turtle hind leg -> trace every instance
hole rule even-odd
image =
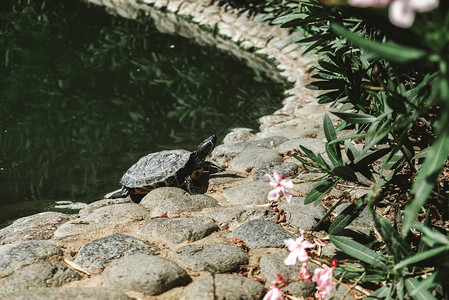
[[[104,196],[105,199],[113,199],[124,198],[128,196],[129,194],[129,190],[123,187],[123,188],[120,189],[109,193]]]

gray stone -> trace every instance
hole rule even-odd
[[[278,152],[278,151],[258,146],[249,146],[235,156],[230,163],[232,167],[238,170],[244,170],[248,168],[257,168],[261,167],[264,163],[271,162],[282,162],[283,160],[282,156]]]
[[[94,212],[95,210],[103,207],[108,206],[119,204],[129,203],[133,203],[133,202],[128,196],[127,198],[107,199],[100,200],[89,204],[89,205],[82,209],[78,213],[81,218],[85,217],[90,214]]]
[[[186,212],[191,212],[200,211],[205,208],[212,207],[216,206],[219,202],[212,197],[204,194],[199,194],[197,195],[192,195],[176,197],[166,199],[162,202],[160,202],[158,206],[154,208],[151,214],[153,216],[159,216],[162,214],[167,213],[167,217],[172,217],[178,214]]]
[[[179,248],[171,254],[172,259],[179,264],[194,271],[226,272],[236,269],[239,266],[243,264],[247,264],[249,259],[249,255],[238,247],[226,245],[217,244],[213,245],[188,245]]]
[[[216,274],[213,276],[208,274],[201,277],[190,284],[184,289],[183,299],[188,300],[208,300],[212,299],[221,300],[239,300],[243,299],[252,300],[257,300],[262,299],[264,292],[264,286],[258,282],[242,276],[227,274]]]
[[[15,271],[9,276],[1,282],[0,289],[0,293],[10,293],[15,291],[41,287],[56,287],[75,280],[78,280],[82,277],[76,272],[66,266],[59,263],[51,262],[41,262],[32,264]]]
[[[214,223],[212,219],[208,218],[177,218],[173,219],[167,218],[156,218],[146,222],[141,228],[139,232],[140,236],[149,237],[164,241],[169,241],[177,244],[186,241],[196,241],[201,239],[219,229],[218,225]]]
[[[62,250],[57,246],[51,242],[38,240],[34,240],[32,241],[26,241],[18,242],[6,245],[0,247],[0,278],[7,276],[16,270],[36,262],[46,260],[55,257],[62,256],[63,254]]]
[[[251,182],[248,182],[235,186],[223,190],[222,194],[226,199],[230,203],[236,205],[256,205],[265,204],[269,203],[268,198],[268,194],[272,189],[268,182],[264,181],[255,181]]]
[[[232,144],[248,140],[254,137],[254,134],[252,133],[253,129],[247,128],[234,128],[227,134],[223,140],[224,145],[225,144]]]
[[[252,147],[252,146],[256,147],[275,148],[279,146],[281,144],[287,141],[288,139],[282,136],[273,136],[264,138],[261,139],[253,140],[242,142],[242,144],[246,147]]]
[[[162,202],[169,198],[184,196],[190,195],[189,194],[189,193],[182,189],[177,187],[160,187],[162,188],[158,188],[151,191],[141,200],[140,204],[146,208],[146,209],[150,210],[157,206]]]
[[[272,254],[267,254],[261,257],[260,262],[260,277],[266,280],[266,286],[268,286],[270,281],[277,280],[277,274],[280,274],[284,278],[299,279],[299,274],[301,266],[300,262],[293,266],[289,266],[285,265],[284,261],[288,254],[278,253],[270,253]],[[298,281],[290,284],[285,288],[283,290],[295,296],[305,298],[310,297],[314,294],[315,290],[315,284],[312,282]],[[314,270],[317,266],[309,261],[307,265],[312,275]]]
[[[295,227],[300,228],[306,230],[313,230],[319,221],[326,215],[326,211],[320,202],[316,207],[313,203],[306,205],[304,203],[305,198],[301,197],[293,197],[289,204],[287,201],[282,201],[278,206],[279,209],[284,209],[286,216],[286,221]]]
[[[239,238],[245,242],[249,248],[283,247],[285,247],[284,240],[295,237],[294,235],[288,232],[281,226],[272,222],[266,220],[257,219],[251,220],[243,224],[234,231],[232,235],[235,238]]]
[[[261,218],[271,219],[275,217],[275,213],[271,210],[264,207],[244,207],[237,205],[233,206],[217,207],[209,210],[207,215],[216,221],[221,223],[226,222],[237,222],[242,223],[254,219],[263,219]]]
[[[281,172],[284,177],[289,178],[294,177],[298,172],[298,166],[294,163],[271,162],[262,165],[254,174],[253,179],[256,180],[264,180],[263,175],[268,174],[272,175],[274,170]]]
[[[282,153],[286,152],[291,151],[294,149],[301,150],[300,145],[307,148],[316,154],[318,153],[322,154],[326,152],[325,149],[325,143],[322,141],[318,139],[310,138],[303,138],[299,139],[296,139],[287,141],[283,143],[278,147],[278,151]]]
[[[0,295],[0,298],[4,300],[68,300],[66,299],[75,300],[84,300],[88,299],[103,300],[108,300],[112,299],[117,300],[131,300],[131,298],[121,292],[110,289],[104,288],[82,287],[63,287],[57,288],[51,287],[49,288],[39,288],[20,291]]]
[[[92,213],[82,218],[77,219],[74,221],[70,221],[62,225],[55,231],[54,236],[56,238],[61,238],[81,234],[85,234],[100,230],[109,226],[122,224],[137,220],[148,219],[150,216],[147,210],[141,205],[133,203],[125,203],[123,204],[119,204],[102,207],[93,211]]]
[[[142,254],[135,254],[137,255],[126,256],[112,262],[106,267],[102,274],[103,285],[122,291],[135,291],[144,293],[148,295],[158,295],[172,288],[190,283],[191,279],[187,272],[175,263],[167,259],[161,257]]]
[[[74,216],[72,216],[57,212],[44,212],[18,219],[9,226],[0,230],[0,244],[7,244],[21,241],[32,240],[46,240],[51,238],[58,226],[74,218]]]
[[[103,269],[107,264],[113,260],[124,256],[142,253],[150,255],[154,254],[156,249],[155,245],[128,235],[119,234],[115,234],[110,236],[104,237],[93,241],[85,245],[81,248],[75,261],[75,263],[87,269]]]

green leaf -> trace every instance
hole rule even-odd
[[[321,59],[318,63],[322,68],[329,71],[333,73],[340,74],[341,74],[341,71],[338,66],[332,63],[327,62],[322,60]]]
[[[349,123],[354,124],[362,124],[371,123],[375,121],[376,117],[371,115],[359,112],[360,113],[356,113],[336,112],[332,112],[333,114]]]
[[[429,300],[436,299],[434,300],[438,299],[434,297],[431,292],[426,289],[420,288],[420,283],[417,279],[413,278],[407,278],[405,281],[406,286],[408,293],[409,296],[416,300]]]
[[[321,200],[323,196],[329,192],[336,183],[338,181],[326,180],[317,186],[310,192],[309,192],[304,201],[305,205],[316,201],[317,203]]]
[[[357,179],[357,177],[354,172],[350,167],[346,166],[338,166],[331,170],[331,172],[332,174],[339,177],[349,181],[355,182],[359,181]]]
[[[284,24],[291,21],[301,19],[301,20],[308,16],[305,14],[299,13],[301,14],[291,14],[279,17],[272,21],[271,24]]]
[[[336,149],[335,144],[331,145],[327,143],[325,145],[326,153],[327,153],[329,158],[334,166],[339,166],[344,164],[343,160],[342,160],[340,151]]]
[[[391,284],[387,284],[380,288],[375,291],[367,297],[364,299],[367,300],[383,299],[387,298],[387,296],[391,294],[391,290],[392,286]]]
[[[449,135],[447,131],[443,131],[442,135],[438,137],[437,141],[433,145],[428,148],[428,154],[412,186],[412,191],[415,195],[415,198],[409,206],[405,210],[403,228],[403,233],[407,232],[412,224],[421,208],[426,202],[428,197],[432,191],[438,177],[439,172],[443,166],[448,156],[449,148]]]
[[[353,203],[352,203],[347,207],[336,217],[332,223],[329,228],[329,234],[333,235],[337,234],[347,226],[356,218],[357,218],[366,206],[366,204],[362,203],[364,202],[360,200]]]
[[[344,237],[340,236],[330,235],[330,241],[339,249],[346,254],[370,265],[383,269],[387,268],[384,257],[365,246],[351,239]]]
[[[423,234],[423,239],[424,237],[433,243],[429,246],[433,247],[435,243],[438,243],[444,245],[449,245],[449,240],[447,236],[432,228],[430,228],[421,223],[416,223],[412,226],[416,229],[422,232]]]
[[[354,33],[335,23],[331,23],[331,28],[335,33],[340,35],[356,45],[364,49],[369,53],[370,53],[376,58],[385,58],[391,61],[399,63],[407,63],[424,58],[427,54],[426,50],[401,45],[391,42],[379,43]]]
[[[378,218],[379,223],[378,230],[384,240],[388,245],[390,249],[394,252],[394,257],[398,257],[399,259],[403,259],[410,256],[413,252],[411,251],[410,246],[405,239],[396,229],[391,226],[389,222],[382,217]]]
[[[442,246],[435,248],[429,250],[425,252],[417,254],[413,256],[403,260],[394,266],[394,270],[398,270],[403,268],[409,265],[414,264],[418,262],[424,261],[428,259],[439,255],[445,252],[449,252],[449,246],[445,245],[447,246]]]

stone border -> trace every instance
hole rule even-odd
[[[241,128],[235,129],[224,139],[225,144],[253,138],[262,138],[270,136],[284,136],[290,139],[301,138],[313,134],[323,137],[321,128],[322,118],[329,106],[325,105],[318,105],[316,99],[317,93],[304,87],[312,79],[307,72],[316,61],[316,56],[302,56],[303,47],[291,41],[301,36],[298,31],[292,33],[289,29],[283,29],[278,26],[272,26],[263,21],[263,15],[249,16],[248,12],[241,13],[229,7],[213,4],[208,0],[84,0],[98,5],[105,6],[109,13],[132,19],[136,19],[143,15],[153,19],[158,30],[163,33],[177,34],[190,39],[194,39],[198,44],[213,46],[225,51],[246,62],[249,67],[262,71],[274,80],[279,80],[280,76],[293,83],[293,88],[285,91],[286,97],[283,101],[283,107],[272,114],[260,118],[260,132],[254,135],[247,129]]]

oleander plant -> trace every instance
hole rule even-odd
[[[332,243],[344,253],[354,259],[336,263],[327,262],[328,267],[312,277],[317,284],[316,298],[324,299],[331,295],[332,286],[329,282],[329,275],[353,286],[369,286],[369,299],[447,299],[449,288],[447,283],[449,246],[448,230],[449,220],[448,185],[449,165],[447,161],[449,150],[449,1],[430,0],[304,0],[284,5],[283,1],[270,2],[265,9],[273,24],[301,31],[304,36],[296,41],[305,45],[305,53],[312,52],[318,55],[319,60],[309,88],[320,91],[319,104],[330,104],[334,122],[326,115],[323,122],[326,139],[326,158],[302,146],[292,155],[306,167],[324,173],[316,187],[306,196],[305,203],[317,204],[325,199],[330,191],[339,184],[367,187],[368,193],[355,199],[332,221],[327,229]],[[377,241],[365,245],[339,234],[366,208],[370,211],[377,233]],[[316,245],[309,242],[305,245],[302,237],[294,245],[293,241],[285,241],[291,253],[303,250],[303,256],[297,256],[302,265],[300,279],[307,280],[311,276],[304,264],[309,260],[306,249]],[[267,176],[276,192],[272,192],[269,199],[284,196],[288,201],[290,184],[278,176],[278,180]],[[273,284],[267,299],[283,299],[281,290],[289,281],[281,277]],[[344,199],[337,199],[319,225],[324,225],[332,212]],[[375,212],[380,205],[389,207],[390,215],[387,219]]]

